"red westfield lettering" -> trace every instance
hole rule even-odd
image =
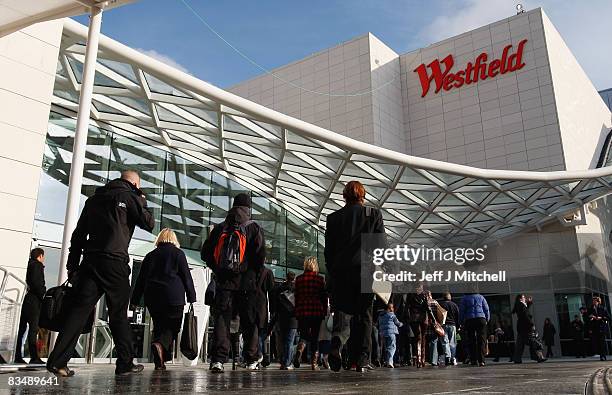
[[[437,59],[426,65],[422,64],[413,70],[418,74],[422,88],[422,97],[425,97],[433,80],[436,94],[442,89],[446,91],[489,78],[492,78],[499,74],[504,74],[518,70],[526,65],[522,60],[523,51],[527,38],[519,42],[516,53],[510,54],[513,45],[508,45],[504,48],[501,59],[495,59],[487,63],[488,55],[484,52],[477,56],[474,62],[468,62],[466,68],[455,73],[450,73],[454,63],[453,56],[450,54],[440,61]],[[428,74],[428,67],[432,74]]]

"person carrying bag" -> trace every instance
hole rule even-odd
[[[191,360],[196,359],[198,355],[198,347],[197,324],[197,318],[194,313],[193,304],[194,303],[190,303],[190,307],[184,316],[183,326],[183,330],[181,335],[180,350],[183,355],[187,358]]]

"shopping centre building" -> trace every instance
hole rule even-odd
[[[511,320],[511,300],[518,291],[532,293],[536,301],[533,311],[539,329],[547,316],[559,327],[558,352],[568,353],[569,323],[580,306],[589,304],[592,295],[602,295],[610,307],[612,257],[610,253],[612,170],[607,164],[612,122],[610,110],[542,9],[531,10],[405,54],[399,54],[369,33],[224,90],[148,57],[108,37],[99,38],[81,190],[81,205],[97,186],[117,177],[121,170],[135,168],[141,172],[143,188],[156,219],[155,233],[165,226],[175,229],[192,265],[200,267],[199,250],[210,226],[223,220],[234,195],[244,190],[253,194],[253,217],[265,227],[268,263],[279,279],[289,270],[299,271],[305,255],[318,256],[324,269],[323,247],[326,215],[343,206],[341,191],[347,180],[358,179],[368,187],[367,204],[381,208],[390,241],[418,245],[488,245],[487,261],[508,268],[510,278],[503,291],[487,292],[495,320]],[[0,26],[0,132],[4,138],[0,148],[0,237],[4,258],[0,267],[23,280],[29,251],[34,245],[45,248],[47,287],[57,284],[79,102],[83,86],[88,28],[70,19],[56,19],[17,30]],[[130,247],[135,273],[143,256],[152,249],[153,235],[137,231]],[[1,323],[0,353],[14,338],[8,319]],[[18,300],[19,282],[8,279],[5,293]],[[110,347],[93,350],[99,358],[111,357]],[[101,324],[95,332],[108,340],[108,328]],[[104,323],[104,308],[98,314]]]

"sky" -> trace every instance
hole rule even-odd
[[[273,69],[366,33],[371,32],[399,54],[404,53],[513,15],[518,1],[506,0],[311,0],[307,1],[285,0],[140,0],[135,3],[104,12],[101,32],[125,44],[204,80],[224,88],[261,74],[261,70],[243,58],[210,31],[181,1],[187,2],[211,26],[230,43],[266,69]],[[612,44],[608,18],[612,13],[612,0],[591,0],[584,2],[561,0],[519,1],[527,11],[542,6],[598,90],[612,88]],[[74,18],[85,25],[88,17],[81,16]]]

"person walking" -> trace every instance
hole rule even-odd
[[[585,352],[587,356],[594,355],[595,351],[592,346],[593,344],[593,337],[591,327],[591,321],[589,315],[589,309],[585,306],[580,306],[579,310],[584,326],[584,336]]]
[[[556,329],[549,318],[546,318],[544,322],[543,330],[542,334],[542,338],[547,348],[545,358],[549,358],[553,357],[552,347],[554,346],[554,338],[556,333]]]
[[[269,335],[269,296],[274,286],[274,277],[273,272],[269,268],[263,267],[258,279],[256,288],[254,292],[247,292],[240,314],[241,318],[241,325],[247,334],[252,330],[258,331],[258,351],[262,358],[261,366],[266,367],[270,365],[270,360],[269,349],[266,345]],[[248,274],[243,278],[248,278]]]
[[[438,322],[438,310],[440,306],[439,302],[433,298],[430,291],[426,291],[425,294],[427,299],[429,310],[431,314],[428,325],[426,329],[427,351],[427,362],[433,366],[438,366],[439,362],[439,353],[438,351],[439,345],[445,353],[448,349],[448,356],[445,355],[446,362],[450,360],[450,351],[448,345],[448,338],[445,334],[442,338],[436,333],[435,328],[436,323],[443,325],[442,322]]]
[[[370,363],[372,325],[373,293],[361,291],[361,275],[362,235],[368,234],[376,238],[374,244],[384,243],[385,231],[382,214],[378,209],[364,206],[366,191],[364,187],[359,181],[349,181],[343,191],[344,207],[328,215],[326,224],[324,256],[328,270],[329,286],[334,313],[334,325],[331,348],[328,360],[332,370],[340,371],[342,363],[341,349],[351,335],[354,340],[354,347],[349,347],[352,354],[350,359],[351,363],[355,363],[359,372],[374,370]],[[351,316],[354,320],[354,330],[351,334]]]
[[[230,351],[230,321],[247,302],[246,295],[252,296],[260,288],[258,280],[261,280],[266,256],[264,234],[263,230],[255,221],[251,220],[251,197],[244,192],[234,196],[233,204],[224,221],[214,227],[202,247],[201,258],[216,275],[216,288],[214,301],[211,311],[215,323],[211,353],[211,362],[210,370],[215,373],[222,373]],[[245,317],[241,316],[241,320],[245,362],[247,369],[256,370],[263,359],[259,351],[259,329],[252,325],[244,325]]]
[[[96,190],[94,195],[86,200],[72,237],[67,264],[68,277],[73,286],[71,290],[71,296],[63,326],[59,332],[55,345],[47,361],[47,370],[58,376],[65,377],[73,376],[74,372],[66,366],[73,353],[82,330],[100,297],[104,294],[109,314],[109,324],[117,355],[115,374],[121,375],[140,372],[144,369],[143,365],[133,363],[133,342],[127,314],[130,297],[130,272],[128,248],[136,225],[149,233],[156,223],[148,208],[144,194],[140,189],[140,176],[136,171],[128,170],[121,173],[121,178],[113,180]],[[84,259],[79,265],[82,255]]]
[[[486,329],[487,323],[490,319],[489,307],[485,297],[478,293],[471,293],[465,295],[462,299],[459,306],[459,313],[460,319],[465,328],[468,343],[470,346],[470,362],[472,365],[485,366],[486,345],[487,337]]]
[[[278,286],[273,291],[273,296],[270,301],[270,309],[272,316],[272,324],[276,333],[277,345],[277,351],[281,370],[289,370],[293,369],[292,361],[293,359],[293,346],[295,338],[297,334],[298,323],[295,314],[295,272],[288,271],[284,282]]]
[[[412,341],[413,365],[420,368],[425,366],[426,340],[426,334],[429,323],[428,310],[428,302],[424,292],[423,286],[419,284],[416,289],[416,293],[408,295],[407,305],[410,310],[410,325],[413,334]]]
[[[529,308],[533,302],[533,299],[522,294],[517,295],[512,313],[516,314],[517,320],[516,342],[515,347],[514,363],[518,364],[522,363],[522,356],[525,344],[530,346],[530,352],[536,356],[536,360],[540,363],[546,361],[546,358],[543,356],[541,344],[537,338],[537,334],[531,313],[530,314]]]
[[[295,285],[295,315],[298,321],[300,340],[294,361],[294,366],[299,367],[305,345],[308,344],[308,349],[310,353],[310,362],[312,370],[319,370],[318,363],[318,350],[319,332],[322,321],[326,314],[328,304],[324,278],[319,275],[319,269],[317,259],[313,257],[307,257],[304,261],[304,272],[296,278]]]
[[[196,293],[190,271],[185,254],[181,249],[175,232],[168,228],[164,228],[157,237],[155,244],[156,248],[147,254],[142,262],[140,271],[134,287],[131,299],[132,305],[141,305],[140,301],[144,294],[144,303],[150,313],[153,323],[153,333],[151,343],[151,350],[156,370],[166,370],[165,362],[172,359],[173,351],[173,344],[176,339],[181,328],[186,297],[188,303],[196,303]]]
[[[574,341],[574,351],[576,358],[586,358],[586,352],[584,338],[584,324],[581,319],[579,315],[575,315],[574,319],[571,323],[572,332]]]
[[[27,291],[23,301],[19,324],[15,357],[15,363],[24,364],[26,363],[22,356],[22,352],[23,338],[26,332],[26,328],[28,329],[27,336],[27,342],[30,358],[29,364],[45,364],[38,355],[37,344],[38,325],[42,301],[46,290],[44,274],[44,263],[45,257],[43,248],[35,248],[31,250],[26,273],[26,279]]]
[[[320,362],[324,369],[329,369],[328,356],[331,345],[331,339],[332,335],[333,317],[330,312],[329,303],[328,303],[326,316],[324,318],[321,323],[319,331],[319,339],[318,337],[319,344]]]
[[[410,324],[410,309],[408,305],[408,294],[402,293],[396,293],[391,295],[391,300],[394,306],[395,313],[399,321],[406,324],[399,328],[399,334],[397,337],[397,350],[396,354],[397,356],[396,361],[401,366],[410,366],[412,363],[412,339],[414,336]]]
[[[492,353],[494,357],[493,361],[498,363],[502,354],[505,343],[504,339],[505,335],[501,322],[497,321],[494,326],[495,328],[492,335],[493,341]]]
[[[599,354],[601,362],[607,360],[607,353],[608,353],[606,341],[606,335],[608,331],[608,327],[609,315],[606,309],[601,304],[601,298],[597,296],[592,298],[592,306],[587,312],[590,323],[590,327],[592,343],[592,350]]]
[[[449,292],[445,292],[443,298],[445,299],[439,303],[441,307],[445,309],[447,312],[446,320],[443,326],[446,334],[446,340],[444,341],[445,347],[445,363],[447,366],[452,365],[457,365],[456,355],[457,341],[456,337],[457,331],[457,325],[459,321],[459,309],[456,303],[452,301],[452,296]]]
[[[384,362],[383,366],[390,368],[394,368],[394,359],[396,348],[396,337],[399,333],[398,329],[404,325],[397,318],[394,313],[394,305],[390,302],[387,306],[386,310],[379,315],[378,322],[379,333],[383,340],[384,348]]]

